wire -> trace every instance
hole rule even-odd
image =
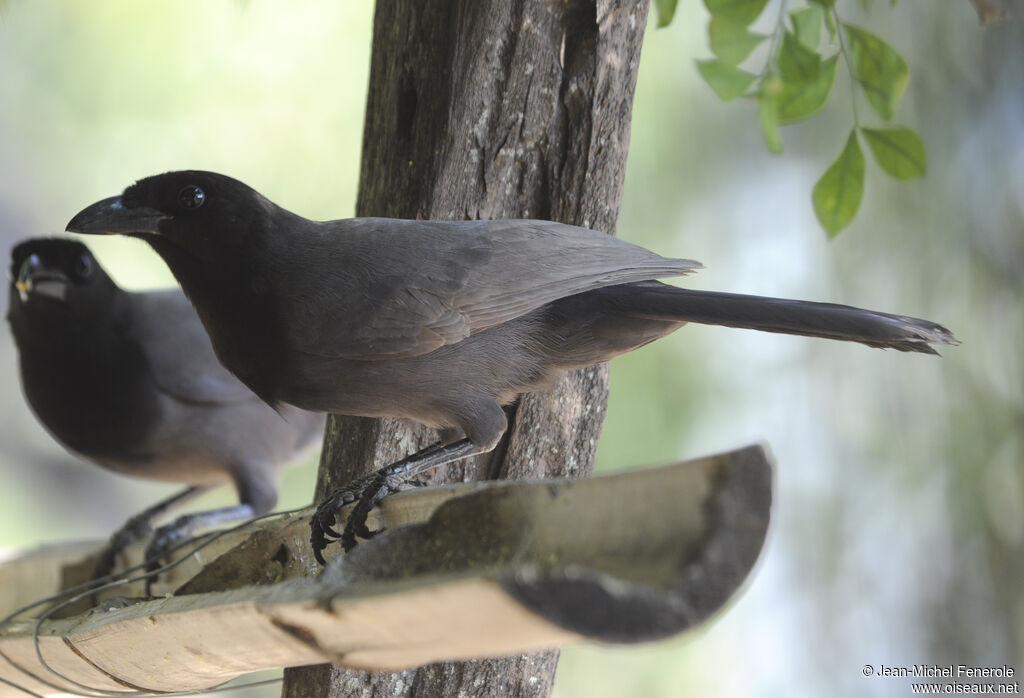
[[[4,684],[35,698],[47,698],[31,690],[10,680],[0,677],[0,683]]]
[[[59,671],[46,661],[42,654],[40,639],[40,631],[43,623],[61,609],[106,590],[156,577],[176,567],[204,548],[226,535],[246,528],[261,520],[292,515],[308,510],[308,506],[285,511],[274,512],[250,519],[230,528],[183,541],[167,550],[168,554],[193,545],[188,552],[177,559],[153,570],[131,577],[126,576],[146,567],[146,561],[130,568],[63,590],[15,610],[0,620],[0,629],[9,624],[19,615],[47,603],[58,602],[35,619],[32,636],[37,660],[47,671],[58,679],[84,692],[79,695],[100,697],[113,696],[175,696],[201,695],[264,685],[280,682],[281,678],[270,679],[233,686],[224,686],[194,691],[171,692],[111,691],[82,684]],[[67,693],[67,688],[35,674],[0,652],[0,656],[15,669],[49,687]],[[14,682],[0,677],[0,681],[31,696],[40,695]]]

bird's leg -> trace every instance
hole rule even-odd
[[[159,517],[210,489],[210,486],[192,486],[146,509],[132,517],[118,530],[112,535],[107,545],[101,552],[94,565],[92,580],[107,576],[113,571],[117,557],[130,544],[148,537],[152,532],[152,524]]]
[[[373,534],[366,528],[366,520],[369,512],[381,499],[400,488],[406,480],[424,472],[445,464],[485,452],[493,448],[493,444],[479,445],[466,437],[450,444],[435,444],[335,490],[319,503],[311,521],[311,542],[315,557],[321,565],[326,564],[321,551],[334,539],[340,538],[344,549],[348,552],[356,543],[356,536],[367,538]],[[358,500],[358,504],[349,515],[341,535],[333,528],[340,507]]]
[[[157,529],[145,552],[146,568],[147,572],[158,568],[160,558],[171,548],[199,530],[222,524],[251,518],[257,514],[252,504],[243,503],[238,505],[184,515],[171,523]]]

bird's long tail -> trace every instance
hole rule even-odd
[[[619,306],[628,305],[630,314],[670,320],[858,342],[873,347],[937,354],[932,344],[960,344],[951,332],[939,324],[926,320],[835,304],[682,289],[655,282],[633,285],[634,291],[616,299]]]

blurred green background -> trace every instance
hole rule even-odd
[[[565,650],[556,683],[556,696],[907,696],[908,679],[863,678],[863,665],[964,664],[1024,667],[1024,335],[1024,12],[1002,25],[981,29],[969,3],[879,5],[865,18],[852,0],[839,0],[841,13],[887,38],[909,61],[913,76],[897,120],[915,126],[928,146],[929,172],[925,180],[898,185],[870,165],[865,203],[853,225],[829,244],[813,217],[809,196],[814,182],[839,151],[850,125],[849,90],[841,83],[823,117],[783,131],[786,153],[771,157],[761,142],[754,105],[720,103],[697,75],[693,60],[708,55],[704,7],[686,2],[669,29],[648,31],[641,63],[620,235],[664,254],[696,258],[708,268],[686,282],[695,287],[842,302],[944,322],[964,341],[938,359],[828,342],[692,326],[612,364],[612,395],[598,466],[606,470],[673,461],[761,440],[769,443],[778,462],[775,520],[762,560],[742,595],[713,622],[686,637],[642,648],[582,647]],[[6,250],[24,236],[58,234],[75,211],[145,175],[180,168],[214,169],[240,178],[287,208],[312,218],[348,217],[354,211],[372,21],[371,2],[233,0],[76,3],[41,0],[8,0],[0,4],[0,235]],[[174,488],[118,478],[65,454],[39,427],[21,399],[13,345],[6,331],[0,339],[0,475],[0,548],[17,549],[48,541],[104,538],[129,515]],[[89,239],[102,262],[123,285],[140,290],[174,283],[150,249],[137,241]],[[291,470],[284,479],[282,507],[309,503],[314,477],[313,463]]]

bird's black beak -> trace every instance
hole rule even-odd
[[[69,280],[64,274],[57,270],[44,267],[36,255],[31,255],[22,263],[14,284],[22,303],[27,302],[30,294],[44,296],[62,302],[66,300],[67,291]]]
[[[171,217],[158,210],[145,207],[124,207],[121,196],[115,196],[97,202],[87,207],[74,216],[65,229],[69,232],[84,234],[119,234],[146,233],[159,234],[159,222]]]

